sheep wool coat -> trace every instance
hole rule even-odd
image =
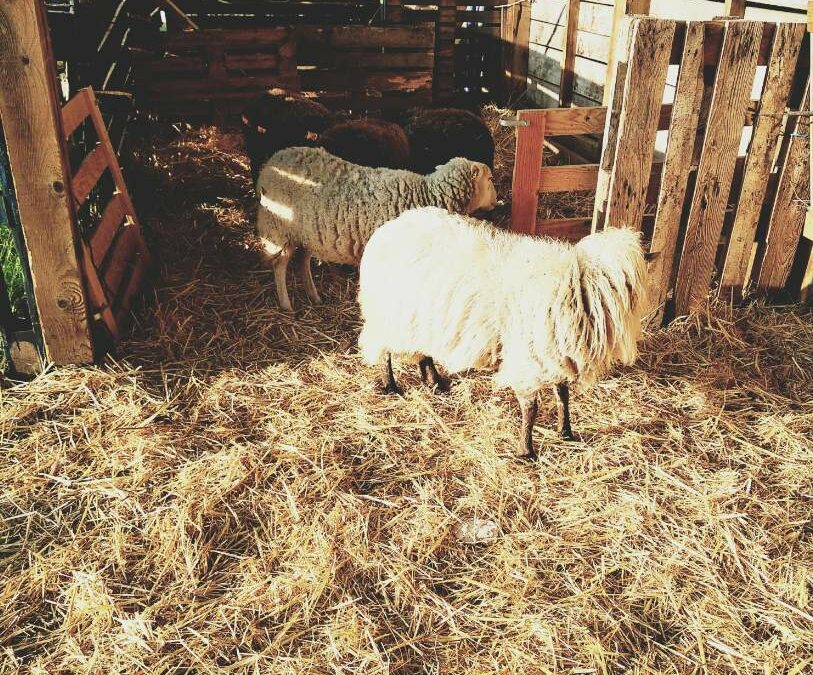
[[[365,246],[373,232],[384,223],[411,208],[425,206],[437,206],[452,211],[465,212],[474,196],[476,184],[472,174],[472,161],[460,158],[453,159],[426,177],[402,170],[363,167],[340,159],[319,148],[295,147],[277,152],[263,167],[257,185],[259,200],[257,231],[271,253],[287,247],[303,246],[322,261],[346,264],[358,264]]]
[[[636,357],[644,302],[644,260],[638,233],[618,228],[590,235],[576,245],[497,230],[488,223],[430,208],[412,210],[379,228],[369,242],[360,265],[360,303],[364,324],[359,341],[362,355],[369,364],[379,363],[387,353],[415,359],[430,355],[453,373],[472,368],[497,368],[496,383],[528,396],[546,385],[562,383],[588,385],[607,371],[614,362],[631,363]]]

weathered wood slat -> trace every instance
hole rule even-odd
[[[564,108],[569,107],[573,101],[574,70],[581,0],[568,0],[565,27],[566,32],[561,55],[561,71],[559,105]]]
[[[540,171],[539,178],[539,191],[548,193],[555,192],[567,192],[585,190],[595,190],[598,177],[599,166],[595,164],[586,164],[582,165],[568,165],[543,167]]]
[[[70,137],[89,115],[84,99],[80,97],[75,97],[68,101],[62,109],[62,117],[63,133],[66,140]]]
[[[777,293],[784,288],[790,274],[800,237],[803,231],[810,197],[810,185],[809,181],[810,169],[809,140],[799,136],[794,136],[791,141],[782,170],[776,197],[772,210],[765,243],[765,249],[756,278],[756,287],[761,292],[771,294]],[[810,97],[807,91],[801,106],[802,110],[808,110]]]
[[[661,322],[663,315],[664,304],[671,285],[681,218],[683,212],[692,162],[693,149],[699,119],[700,105],[704,90],[702,61],[703,53],[704,24],[700,23],[690,23],[687,28],[682,62],[677,85],[667,148],[663,169],[657,212],[651,242],[650,251],[660,253],[649,263],[648,276],[648,293],[650,304],[657,312],[655,321]]]
[[[536,235],[543,236],[569,241],[575,243],[590,234],[592,218],[568,218],[566,219],[561,219],[539,220],[536,224]]]
[[[69,173],[52,53],[44,7],[41,2],[2,2],[0,6],[0,98],[0,110],[33,281],[33,286],[46,354],[49,359],[58,364],[91,362],[94,357],[78,253],[78,236],[68,187]]]
[[[109,262],[104,269],[104,281],[107,292],[107,297],[112,301],[119,293],[122,280],[131,265],[138,246],[137,237],[137,232],[131,224],[122,229],[113,246]]]
[[[546,116],[544,111],[522,110],[517,113],[518,120],[527,120],[530,125],[517,127],[516,153],[513,177],[512,208],[512,230],[529,234],[534,234],[538,201],[539,174],[543,160],[543,147],[545,135]]]
[[[102,264],[113,241],[125,218],[126,212],[126,205],[121,193],[116,192],[106,206],[98,224],[90,236],[90,247],[93,261],[97,267]]]
[[[98,275],[97,268],[94,264],[88,245],[82,241],[82,253],[83,269],[91,308],[94,318],[101,320],[114,340],[118,340],[119,336],[118,326]]]
[[[627,227],[640,230],[642,223],[651,170],[669,58],[675,27],[673,22],[654,19],[638,19],[634,31],[633,46],[626,74],[623,104],[618,130],[618,142],[611,174],[606,212],[602,221],[603,227]]]
[[[82,205],[107,168],[107,158],[104,149],[101,144],[97,144],[91,152],[85,158],[73,178],[71,183],[73,194],[77,207]]]
[[[593,231],[599,230],[604,224],[611,181],[612,169],[614,165],[618,141],[618,133],[623,102],[623,96],[628,66],[627,58],[621,58],[615,65],[614,77],[608,81],[608,88],[612,80],[612,90],[607,97],[608,103],[604,131],[604,142],[600,162],[593,216]],[[616,24],[614,23],[614,40],[624,45],[624,54],[628,55],[631,51],[634,32],[638,20],[627,18],[622,21],[616,32]]]
[[[708,294],[717,248],[723,225],[725,210],[730,192],[742,131],[742,120],[747,108],[754,79],[762,34],[763,24],[749,21],[735,21],[727,24],[720,64],[718,69],[709,117],[708,130],[706,135],[679,268],[675,294],[675,308],[679,316],[699,308]]]
[[[782,125],[782,115],[788,102],[805,31],[804,24],[785,23],[778,26],[761,100],[760,113],[754,128],[738,205],[721,278],[721,292],[739,298],[747,274],[774,156],[780,137]]]

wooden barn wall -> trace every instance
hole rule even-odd
[[[562,53],[568,4],[566,0],[537,0],[532,6],[529,54],[528,96],[533,103],[541,107],[558,107]],[[582,0],[580,7],[579,26],[576,41],[576,54],[574,68],[574,104],[578,106],[601,106],[603,99],[613,13],[614,0]],[[666,19],[689,20],[710,20],[723,14],[723,0],[652,0],[650,15]],[[807,5],[806,0],[763,0],[754,3],[749,0],[746,4],[745,18],[754,20],[804,22]],[[670,75],[669,84],[674,87],[674,71]]]

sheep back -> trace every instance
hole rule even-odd
[[[333,113],[320,103],[299,93],[276,88],[267,91],[248,103],[242,115],[242,127],[246,151],[250,161],[252,176],[255,181],[263,164],[276,152],[286,147],[315,145],[319,134],[334,123],[335,117]]]
[[[396,123],[371,118],[338,123],[325,131],[321,136],[320,145],[330,153],[352,163],[372,167],[383,167],[395,169],[406,169],[409,165],[409,143],[403,129]]]
[[[462,157],[485,164],[493,169],[495,148],[492,135],[488,127],[480,117],[468,110],[453,108],[440,108],[436,109],[414,109],[408,112],[404,125],[409,144],[413,171],[424,174],[430,173],[439,165],[443,164],[453,157]]]

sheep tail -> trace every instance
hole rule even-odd
[[[604,374],[616,361],[631,365],[637,357],[637,343],[641,330],[641,316],[646,305],[644,275],[646,269],[639,233],[626,229],[614,228],[590,235],[576,244],[574,260],[568,272],[569,276],[561,286],[553,308],[555,338],[561,353],[569,365],[575,379],[588,384]]]

